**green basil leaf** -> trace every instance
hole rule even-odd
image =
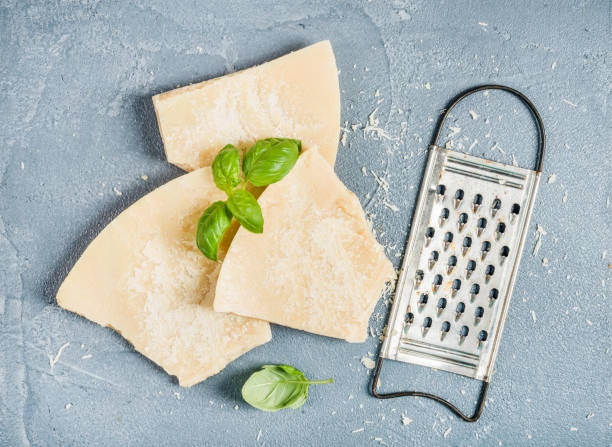
[[[279,181],[290,171],[295,164],[301,150],[301,141],[299,140],[280,138],[267,138],[269,139],[259,140],[246,152],[243,162],[243,171],[248,181],[257,186],[265,186]]]
[[[228,194],[227,206],[232,214],[233,214],[243,227],[254,233],[263,233],[263,217],[261,209],[257,201],[251,193],[245,190],[239,189]]]
[[[277,411],[281,409],[288,408],[297,409],[303,405],[308,395],[308,387],[313,384],[333,383],[333,379],[318,381],[311,381],[306,378],[302,372],[291,366],[287,365],[264,365],[261,370],[252,374],[243,386],[242,391],[243,399],[252,406],[264,411]]]
[[[231,223],[232,215],[224,201],[217,201],[210,205],[203,213],[198,222],[196,240],[197,245],[201,252],[208,258],[214,261],[218,261],[218,247],[222,239],[225,232]]]
[[[228,144],[218,153],[213,162],[212,167],[213,178],[218,188],[228,193],[236,186],[240,184],[241,180],[240,175],[240,161],[239,153],[236,147],[230,144]]]

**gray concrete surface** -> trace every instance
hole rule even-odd
[[[235,1],[181,2],[153,1],[0,1],[0,446],[135,445],[269,445],[610,445],[612,441],[610,297],[612,250],[610,239],[612,212],[610,104],[610,1],[433,2],[427,1]],[[90,240],[121,210],[182,171],[165,162],[150,99],[153,94],[248,67],[324,39],[331,39],[340,71],[343,122],[347,122],[346,146],[340,146],[336,172],[359,196],[391,258],[398,267],[435,120],[447,101],[464,88],[486,82],[504,83],[524,91],[543,114],[550,141],[545,170],[485,413],[479,423],[465,424],[433,402],[410,398],[382,402],[369,395],[370,373],[359,360],[379,349],[377,336],[362,344],[351,344],[275,326],[272,341],[233,362],[222,373],[190,389],[181,389],[174,379],[132,349],[118,334],[58,308],[54,299],[59,284]],[[453,147],[497,160],[530,166],[534,161],[535,129],[522,105],[504,93],[493,93],[472,99],[453,114]],[[249,407],[240,398],[240,385],[255,368],[266,363],[291,363],[313,378],[335,378],[336,384],[311,389],[311,397],[300,410],[266,414]],[[456,401],[467,411],[476,399],[478,384],[458,376],[409,365],[392,364],[383,372],[382,389],[412,388],[435,391]],[[377,332],[383,327],[387,311],[382,299],[370,323]],[[387,136],[362,131],[372,111]],[[537,256],[533,256],[536,223],[547,231]],[[379,187],[371,171],[390,184],[388,193]],[[398,213],[382,205],[385,200],[398,206]],[[402,425],[402,414],[413,421]]]

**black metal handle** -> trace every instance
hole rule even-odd
[[[451,111],[461,100],[470,95],[479,91],[486,90],[500,90],[508,92],[519,98],[530,110],[536,122],[538,130],[539,146],[539,152],[538,159],[536,163],[536,171],[541,173],[542,169],[546,143],[546,139],[544,127],[542,119],[534,104],[522,93],[508,86],[493,84],[487,84],[468,89],[460,94],[452,100],[441,117],[434,136],[432,144],[437,146],[437,142],[446,119]]]
[[[388,393],[378,393],[377,389],[378,381],[383,362],[383,358],[379,356],[372,382],[372,394],[379,399],[388,399],[392,398],[410,396],[428,398],[446,406],[458,416],[466,422],[474,422],[478,420],[483,411],[486,397],[489,385],[489,381],[483,381],[479,399],[476,410],[472,416],[467,416],[454,405],[448,401],[438,396],[428,393],[416,391],[408,391]]]

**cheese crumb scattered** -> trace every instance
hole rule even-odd
[[[402,413],[401,421],[403,425],[409,425],[413,420]]]
[[[65,406],[66,409],[70,409],[72,406],[72,404],[71,403],[67,403]]]
[[[537,320],[537,318],[534,310],[530,310],[531,315],[534,322],[538,321]]]
[[[586,319],[586,323],[590,326],[594,325],[593,324],[590,320]]]
[[[344,148],[346,145],[347,137],[347,133],[345,132],[343,132],[340,141]]]
[[[398,212],[399,210],[399,208],[395,205],[385,200],[382,202],[384,206],[385,206],[394,212]]]
[[[142,180],[147,181],[149,177],[147,176],[149,175],[143,175],[141,176]]]
[[[473,110],[469,110],[469,113],[472,119],[473,120],[477,120],[479,118],[479,114]]]
[[[365,430],[363,427],[358,429],[352,430],[352,433],[356,433],[363,432]]]
[[[88,354],[84,355],[80,358],[84,360],[92,358],[92,355],[91,354]]]
[[[237,406],[236,404],[234,407],[234,411],[235,409],[237,411],[239,408],[238,404]]]
[[[113,187],[113,190],[117,196],[122,196],[122,192],[120,191],[115,187]]]
[[[376,365],[376,363],[371,358],[367,357],[362,357],[361,360],[362,365],[368,369],[374,369]]]
[[[50,356],[48,356],[49,358],[49,362],[51,370],[53,370],[54,366],[59,360],[61,355],[65,348],[66,348],[71,344],[68,342],[66,343],[60,347],[58,351],[54,357]]]
[[[20,164],[21,171],[22,170],[24,170],[25,166],[23,160]]]
[[[444,432],[443,437],[446,438],[447,438],[450,433],[452,430],[452,428],[450,427]]]
[[[550,184],[555,182],[557,177],[554,173],[550,175],[547,182],[548,183]]]
[[[570,431],[574,432],[578,431],[578,428],[574,427],[570,427]]]
[[[536,256],[538,252],[541,247],[542,241],[542,236],[546,235],[547,233],[546,232],[541,225],[537,224],[536,225],[536,241],[532,254],[534,256]]]
[[[506,152],[499,146],[497,142],[491,147],[490,151],[492,151],[492,152],[496,150],[503,154],[506,154]]]
[[[262,431],[263,430],[259,429],[256,439],[256,441],[259,441],[262,435]]]
[[[431,89],[431,85],[428,81],[424,86],[424,88],[429,90]]]

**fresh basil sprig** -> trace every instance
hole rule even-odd
[[[198,223],[196,238],[197,246],[206,257],[214,261],[218,261],[218,247],[227,229],[230,225],[232,217],[236,217],[239,223],[249,231],[262,234],[264,221],[261,209],[255,198],[251,193],[239,187],[249,182],[255,186],[264,186],[277,182],[287,175],[295,164],[301,151],[301,140],[282,138],[269,138],[263,140],[259,140],[246,152],[242,165],[242,174],[240,170],[240,156],[237,148],[230,144],[221,149],[213,161],[212,168],[213,179],[217,187],[225,192],[228,196],[227,202],[218,201],[209,206],[202,215]]]
[[[198,247],[203,254],[208,258],[215,261],[218,261],[218,246],[222,239],[225,232],[231,223],[232,215],[225,202],[221,201],[216,201],[205,210],[198,222],[196,241]]]
[[[243,161],[243,170],[248,181],[257,186],[265,186],[276,182],[282,179],[292,168],[296,162],[301,150],[301,142],[298,140],[289,139],[267,138],[269,139],[259,140],[246,154]]]
[[[252,406],[264,411],[276,411],[286,408],[296,409],[302,406],[308,396],[308,386],[315,384],[323,384],[332,383],[333,379],[317,381],[309,381],[300,370],[288,365],[264,365],[261,370],[252,374],[243,386],[242,391],[243,399]]]
[[[263,233],[263,217],[261,209],[256,199],[249,191],[238,189],[229,194],[227,201],[227,207],[240,224],[248,230],[254,233]]]
[[[212,167],[213,177],[217,187],[229,194],[233,188],[237,186],[241,183],[240,170],[240,159],[238,151],[236,147],[230,144],[228,144],[218,153],[213,162]]]

